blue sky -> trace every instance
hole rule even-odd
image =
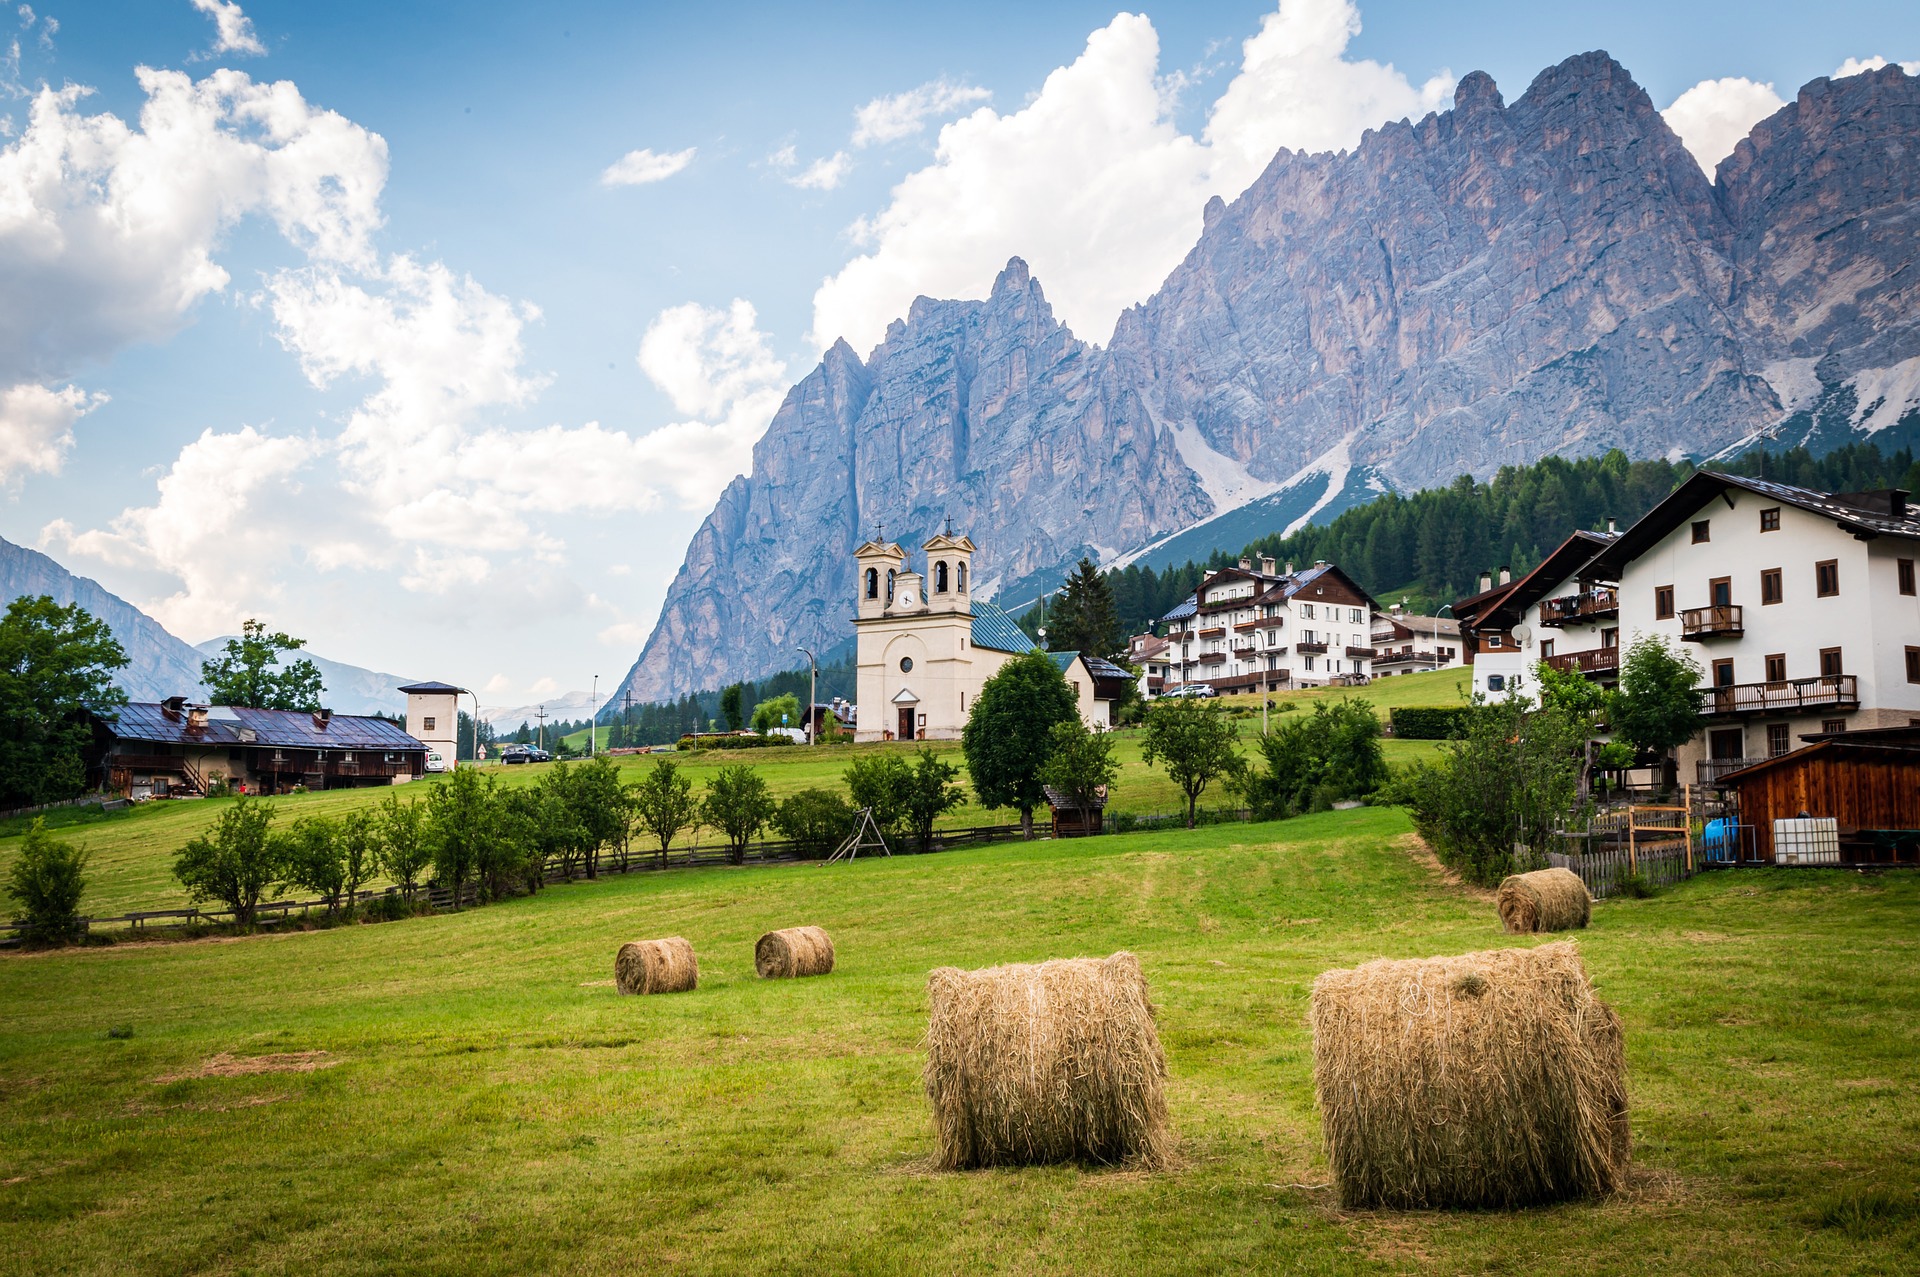
[[[1117,307],[1144,296],[1192,241],[1207,193],[1236,194],[1275,146],[1348,147],[1364,127],[1447,103],[1459,75],[1486,69],[1512,100],[1541,68],[1586,49],[1607,48],[1666,109],[1692,147],[1719,152],[1782,97],[1853,58],[1920,59],[1920,7],[1910,3],[1455,5],[1317,0],[1148,6],[1135,18],[1110,5],[320,5],[187,0],[21,6],[8,0],[0,63],[0,533],[99,579],[196,641],[262,615],[339,660],[474,685],[498,705],[617,678],[638,651],[691,533],[789,385],[841,331],[863,352],[914,291],[979,296],[1009,253],[1020,251],[1081,337],[1103,342]],[[632,170],[672,173],[635,185],[602,176],[633,152]]]

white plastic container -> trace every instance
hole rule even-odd
[[[1774,854],[1775,863],[1782,865],[1838,865],[1840,861],[1836,818],[1793,818],[1777,819],[1773,822]]]

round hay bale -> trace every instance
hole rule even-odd
[[[632,941],[622,945],[617,953],[615,965],[615,983],[620,994],[648,994],[690,991],[697,987],[698,967],[692,944],[681,936],[661,939]]]
[[[1144,977],[1136,957],[1123,951],[1104,959],[1070,959],[968,971],[940,967],[928,976],[931,1011],[924,1079],[933,1110],[939,1164],[946,1169],[1066,1162],[1164,1164],[1173,1146],[1164,1091],[1166,1066]]]
[[[816,926],[804,926],[773,931],[761,936],[755,946],[755,968],[760,978],[786,978],[825,975],[832,971],[835,957],[832,940],[824,930]]]
[[[1375,960],[1356,969],[1327,971],[1315,980],[1311,1001],[1316,1090],[1328,1154],[1341,1205],[1347,1208],[1508,1208],[1609,1193],[1621,1182],[1631,1154],[1622,1034],[1616,1013],[1595,995],[1574,945],[1565,943],[1410,961]]]
[[[1517,934],[1584,929],[1588,924],[1591,912],[1591,897],[1583,881],[1573,872],[1564,868],[1550,868],[1507,877],[1499,886],[1496,897],[1497,909],[1507,932]]]

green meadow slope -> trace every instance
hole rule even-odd
[[[1488,900],[1452,885],[1416,850],[1397,811],[1364,809],[1269,825],[1233,825],[852,863],[632,874],[459,914],[306,933],[0,957],[0,1253],[15,1272],[972,1272],[1902,1272],[1920,1241],[1920,971],[1920,875],[1781,870],[1710,874],[1649,900],[1601,902],[1580,942],[1594,980],[1626,1025],[1637,1163],[1630,1191],[1618,1199],[1509,1214],[1342,1214],[1333,1205],[1314,1106],[1306,1001],[1315,974],[1375,957],[1464,952],[1505,943]],[[931,1124],[920,1082],[928,970],[1122,950],[1138,953],[1160,1012],[1180,1164],[1160,1174],[1073,1167],[949,1174],[931,1170]],[[624,939],[684,934],[701,955],[701,988],[689,994],[623,999],[610,987],[613,951]],[[792,983],[755,980],[751,944],[766,928],[825,925],[840,955],[832,976]]]

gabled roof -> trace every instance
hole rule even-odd
[[[1827,518],[1857,538],[1866,541],[1882,534],[1920,540],[1920,515],[1878,509],[1863,503],[1876,496],[1884,500],[1889,494],[1829,494],[1776,482],[1704,470],[1695,473],[1597,555],[1587,571],[1616,580],[1626,566],[1715,499],[1733,490],[1742,490]]]
[[[1624,534],[1576,530],[1542,560],[1534,569],[1507,585],[1486,593],[1496,597],[1467,618],[1468,624],[1503,630],[1518,622],[1528,608],[1576,574],[1591,577],[1598,575],[1592,566],[1601,554]],[[1457,617],[1472,600],[1462,600],[1453,605]]]
[[[971,640],[972,646],[1016,654],[1024,654],[1038,645],[1008,614],[990,602],[975,600],[972,605],[973,613]]]
[[[1197,593],[1190,595],[1182,602],[1158,619],[1164,621],[1184,620],[1196,614],[1198,607],[1198,598]]]
[[[291,747],[305,749],[362,749],[392,751],[426,750],[427,746],[393,722],[370,717],[333,715],[324,728],[317,725],[313,713],[225,706],[209,706],[205,729],[190,733],[186,712],[170,719],[159,703],[130,703],[99,719],[117,740],[206,745]]]

